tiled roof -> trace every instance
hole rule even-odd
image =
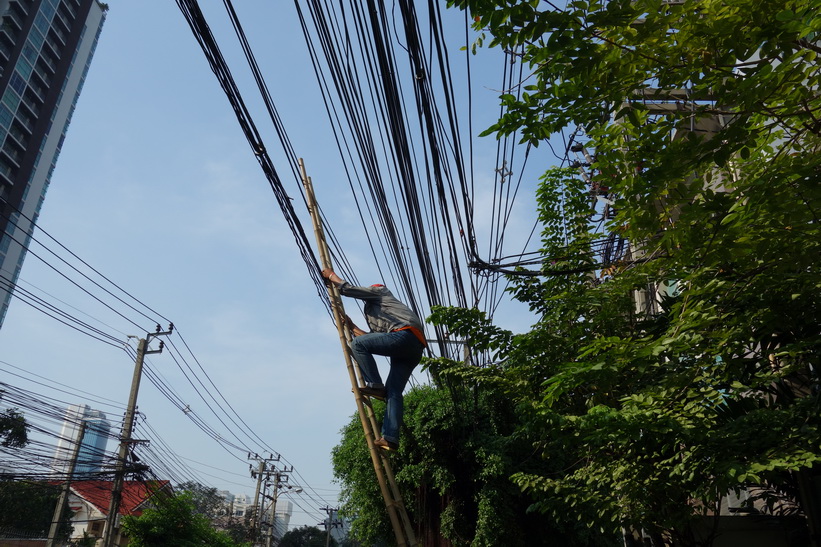
[[[124,481],[119,511],[120,515],[140,514],[145,502],[160,490],[170,491],[170,481]],[[104,514],[108,514],[113,482],[97,480],[72,481],[71,488],[75,494],[94,506]]]

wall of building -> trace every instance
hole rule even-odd
[[[36,221],[52,176],[71,118],[95,49],[106,11],[97,0],[38,0],[20,3],[9,0],[3,0],[0,6],[3,28],[0,38],[6,68],[0,76],[0,201],[0,323],[1,327],[12,297],[9,289],[16,284],[31,235],[32,226]]]

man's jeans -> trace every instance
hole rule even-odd
[[[385,387],[387,407],[382,426],[382,435],[387,441],[399,443],[399,431],[403,417],[403,391],[415,367],[421,359],[423,348],[422,344],[410,330],[401,330],[388,333],[369,333],[353,338],[351,345],[352,353],[359,366],[365,384],[369,387]],[[387,382],[383,384],[373,355],[380,355],[390,357],[390,371],[387,378]]]

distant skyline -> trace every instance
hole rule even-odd
[[[356,409],[335,328],[320,300],[271,191],[226,99],[176,4],[157,0],[129,1],[109,1],[110,9],[39,219],[32,251],[20,274],[20,286],[105,333],[94,337],[13,298],[0,337],[0,380],[72,404],[87,404],[106,413],[116,436],[131,383],[135,339],[172,320],[176,328],[162,353],[149,356],[139,395],[138,435],[151,441],[139,450],[162,478],[192,480],[236,494],[253,494],[255,483],[249,472],[248,451],[264,457],[270,447],[295,469],[290,481],[305,491],[286,495],[295,504],[290,526],[315,525],[326,517],[321,507],[338,505],[339,485],[333,482],[330,453]],[[324,108],[293,6],[253,0],[236,4],[296,153],[303,157],[322,205],[354,271],[363,282],[385,281],[369,247]],[[472,79],[475,136],[497,117],[502,66],[499,57],[480,52]],[[504,228],[511,243],[528,240],[534,228],[536,178],[552,158],[547,150],[532,150],[515,211]],[[490,137],[475,140],[476,219],[489,218],[496,172],[496,141]],[[202,5],[238,80],[253,91],[236,46],[230,47],[232,32],[220,6]],[[525,306],[504,302],[496,314],[500,326],[520,332],[533,320]],[[297,181],[286,180],[287,191],[299,207]],[[462,57],[463,36],[454,39],[449,54]],[[273,130],[265,128],[267,147],[279,149]],[[448,24],[458,27],[465,14],[451,13]],[[250,90],[247,99],[255,113],[262,109]],[[65,265],[63,259],[101,285],[96,285]],[[413,383],[427,383],[427,375],[417,369]],[[285,177],[287,166],[280,158],[275,164]],[[348,310],[357,321],[359,310]]]

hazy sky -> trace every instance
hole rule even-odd
[[[175,324],[194,355],[189,364],[201,367],[243,422],[298,471],[290,481],[311,491],[296,497],[292,525],[317,524],[323,517],[321,505],[337,505],[338,486],[332,482],[330,452],[356,408],[334,326],[320,300],[278,206],[226,100],[176,4],[169,0],[111,1],[108,16],[38,223],[80,258]],[[345,249],[361,280],[373,279],[374,270],[347,184],[341,179],[341,168],[292,2],[242,0],[235,3],[296,152],[303,157],[334,230],[350,241]],[[125,351],[94,340],[13,299],[0,336],[0,380],[42,393],[48,392],[7,373],[17,367],[89,393],[125,404],[134,366]],[[154,432],[210,486],[253,495],[246,454],[227,450],[203,433],[150,382],[143,381],[138,405]],[[20,277],[21,287],[46,293],[123,338],[146,335],[71,286],[46,263],[29,254]],[[196,393],[184,368],[165,352],[148,358],[149,364],[199,416],[223,434],[226,429]],[[212,25],[239,80],[245,76],[220,2],[201,2]],[[498,92],[478,78],[475,87],[479,114],[474,133],[487,126],[498,111],[492,107]],[[523,212],[510,220],[510,233],[526,233],[532,226],[534,180],[522,189]],[[477,196],[482,196],[481,184],[493,177],[493,139],[484,139],[489,161],[477,171]],[[526,313],[514,307],[507,326],[521,331],[530,323]],[[89,402],[80,392],[70,403]],[[496,74],[501,68],[493,64],[485,73]],[[300,209],[301,219],[309,226],[308,214]],[[533,161],[543,169],[548,159]]]

